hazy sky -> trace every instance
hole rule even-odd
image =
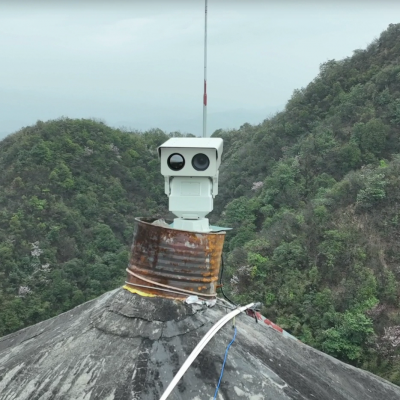
[[[202,122],[204,0],[69,1],[10,1],[0,1],[0,138],[34,122],[66,116],[76,118],[98,118],[115,127],[123,126],[142,130],[158,127],[168,132],[175,130],[201,135]],[[365,47],[392,23],[400,22],[400,1],[349,1],[208,0],[208,89],[209,135],[217,128],[238,127],[245,122],[259,123],[277,109],[282,109],[294,90],[307,85],[318,73],[319,65],[329,59],[341,59],[352,55],[353,50]]]

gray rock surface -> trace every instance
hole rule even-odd
[[[119,288],[63,314],[0,339],[0,400],[7,400],[62,400],[158,400],[186,358],[212,325],[229,311],[221,303],[210,309],[165,299],[141,297]],[[284,337],[264,324],[242,314],[236,318],[237,337],[230,350],[218,396],[218,400],[285,400],[289,399],[338,400],[396,400],[400,399],[400,388],[370,373],[352,367],[294,340]],[[210,342],[200,354],[170,396],[170,400],[212,400],[218,380],[226,347],[233,337],[232,323],[228,323]]]

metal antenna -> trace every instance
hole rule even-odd
[[[208,0],[205,0],[205,26],[204,47],[204,84],[203,105],[203,137],[207,137],[207,6]]]

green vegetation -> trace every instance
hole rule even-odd
[[[62,119],[45,123],[39,121],[35,126],[26,128],[0,142],[0,268],[0,336],[58,314],[123,284],[133,233],[134,217],[165,214],[167,199],[163,192],[163,183],[156,154],[156,147],[169,138],[161,130],[155,130],[143,133],[121,131],[112,129],[103,124],[89,120]]]
[[[295,91],[284,111],[256,126],[244,125],[237,131],[218,131],[213,135],[224,138],[225,156],[221,169],[220,194],[216,201],[214,217],[222,225],[236,228],[228,234],[226,246],[227,284],[236,300],[243,303],[250,300],[262,301],[265,305],[263,313],[303,341],[349,363],[372,371],[400,385],[400,244],[400,65],[400,24],[391,26],[365,50],[357,50],[352,57],[339,61],[331,60],[321,65],[320,74],[305,88]]]
[[[339,61],[331,60],[321,65],[319,75],[305,88],[295,91],[284,111],[256,126],[245,124],[236,131],[218,131],[213,134],[224,139],[224,158],[220,173],[220,193],[216,200],[212,221],[235,229],[227,234],[225,252],[228,289],[239,303],[257,299],[265,305],[263,313],[306,343],[354,365],[368,369],[400,385],[400,65],[400,25],[392,25],[365,50],[357,50],[352,57]],[[0,336],[64,311],[123,283],[135,216],[165,215],[167,203],[155,148],[169,137],[159,130],[142,133],[115,130],[95,121],[60,119],[26,128],[0,142]]]

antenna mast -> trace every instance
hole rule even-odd
[[[203,137],[207,137],[207,6],[208,0],[205,0],[205,25],[204,46],[204,84],[203,105]]]

